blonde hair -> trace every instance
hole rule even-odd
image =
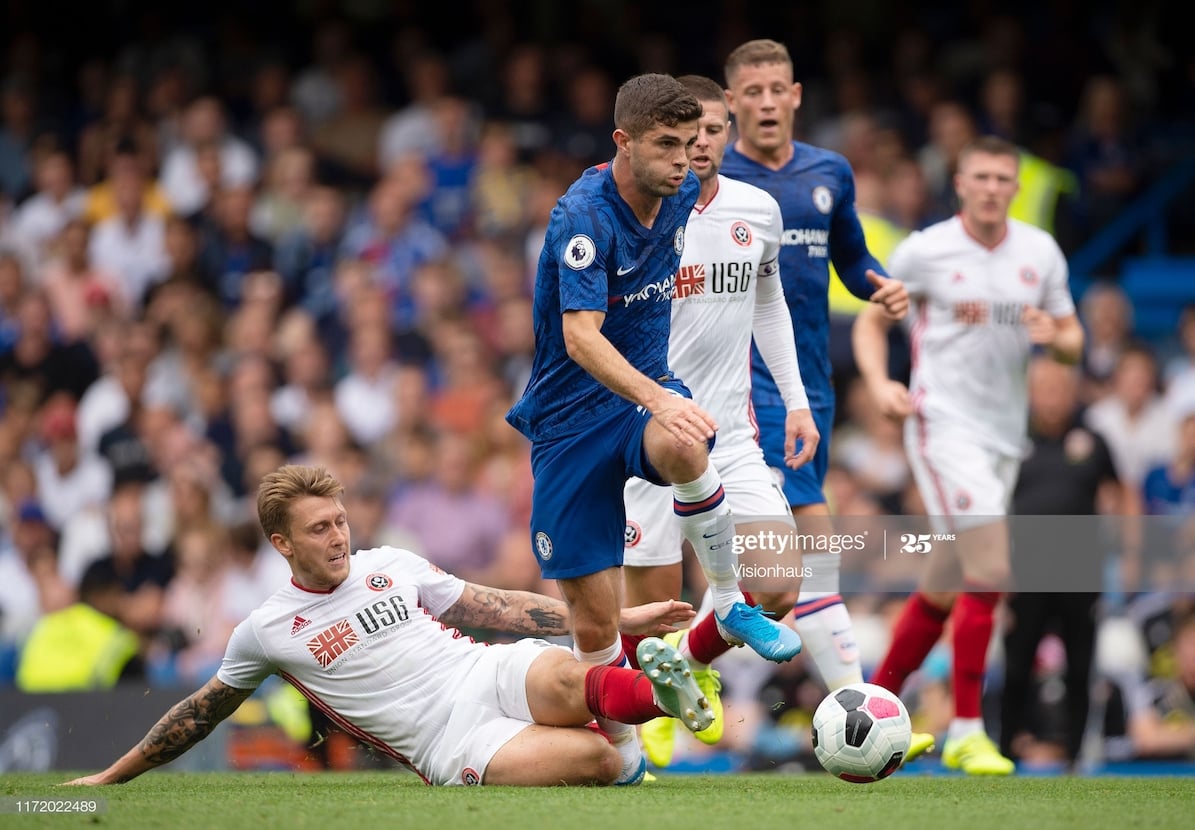
[[[756,66],[770,64],[785,64],[791,69],[793,64],[790,54],[785,45],[777,41],[768,39],[756,39],[744,43],[737,47],[727,56],[724,67],[725,80],[728,85],[732,85],[732,75],[744,66]]]
[[[1016,144],[995,135],[982,135],[970,141],[958,153],[957,167],[961,168],[965,160],[974,154],[982,154],[1012,158],[1016,162],[1019,169],[1020,151]]]
[[[324,467],[285,465],[263,477],[258,489],[257,506],[259,521],[267,538],[276,533],[287,535],[290,524],[290,506],[300,498],[311,496],[330,498],[340,497],[344,490],[342,483],[328,473]]]

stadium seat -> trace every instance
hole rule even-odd
[[[1143,257],[1124,260],[1120,283],[1134,306],[1135,332],[1139,337],[1152,342],[1160,342],[1173,336],[1183,307],[1195,303],[1195,257]]]

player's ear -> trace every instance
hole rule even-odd
[[[733,91],[728,88],[723,90],[727,104],[728,111],[732,116],[735,112],[735,100]]]
[[[803,88],[801,82],[794,82],[792,87],[793,99],[793,109],[796,110],[801,106]]]
[[[289,539],[281,533],[273,533],[270,537],[270,542],[275,549],[285,557],[290,558],[293,553]]]
[[[631,138],[628,133],[621,129],[615,129],[612,135],[613,140],[616,146],[616,150],[618,154],[625,154],[629,152],[629,145]]]

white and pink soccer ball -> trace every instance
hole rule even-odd
[[[911,723],[906,707],[896,695],[880,686],[867,683],[845,685],[826,696],[815,711],[812,722],[812,738],[815,755],[825,770],[844,780],[853,783],[871,783],[887,777],[899,768],[910,747]]]

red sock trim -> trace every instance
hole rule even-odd
[[[689,630],[688,637],[688,649],[694,660],[705,665],[709,665],[718,657],[730,650],[731,646],[724,640],[718,630],[714,614],[710,613]]]
[[[585,676],[585,694],[586,704],[592,714],[625,724],[638,724],[666,714],[656,706],[651,683],[643,672],[612,666],[598,666],[590,669]]]
[[[964,580],[964,592],[994,609],[1001,597],[1001,592],[988,585],[968,580]]]
[[[834,594],[803,602],[798,602],[794,607],[794,619],[800,619],[820,611],[838,604],[844,604],[840,594]]]
[[[620,633],[624,655],[623,656],[630,667],[634,669],[640,669],[637,659],[637,648],[640,642],[645,639],[649,635],[633,635]],[[612,665],[621,665],[622,661],[620,660]]]

